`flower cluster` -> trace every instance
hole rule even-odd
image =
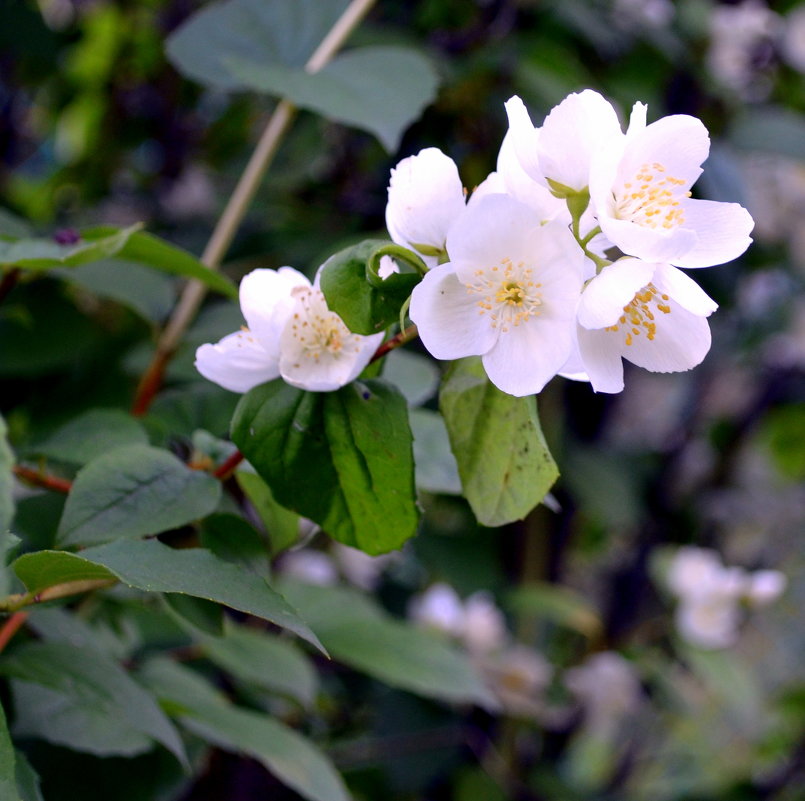
[[[522,101],[515,96],[505,104],[510,128],[501,148],[496,171],[476,189],[467,203],[453,160],[432,148],[402,161],[392,172],[386,218],[394,242],[416,249],[432,268],[413,292],[409,313],[426,348],[440,360],[480,355],[490,380],[504,392],[520,396],[538,392],[556,374],[590,381],[595,391],[616,392],[623,390],[623,358],[651,371],[672,372],[690,369],[702,361],[710,346],[708,317],[717,306],[680,268],[700,268],[731,261],[748,248],[753,221],[747,211],[737,204],[691,199],[691,189],[709,152],[709,136],[700,120],[676,114],[647,125],[645,104],[636,103],[625,134],[610,103],[593,90],[570,95],[550,112],[540,129],[534,126]]]
[[[689,642],[702,648],[713,649],[729,647],[737,641],[741,613],[741,602],[756,607],[762,607],[776,600],[785,589],[786,577],[777,570],[763,570],[748,572],[738,567],[725,567],[715,551],[695,547],[683,547],[676,552],[669,566],[666,581],[669,590],[677,597],[676,624],[680,635]]]

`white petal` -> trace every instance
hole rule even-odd
[[[522,325],[512,327],[506,332],[501,334],[496,345],[481,358],[490,381],[502,391],[515,396],[525,396],[540,392],[545,385],[559,370],[567,360],[572,350],[572,327],[566,320],[552,323],[544,318],[535,318]]]
[[[603,330],[588,330],[578,326],[577,331],[579,349],[585,369],[595,392],[620,393],[624,389],[623,366],[621,356],[621,340],[617,338],[617,334]]]
[[[464,190],[454,161],[436,148],[426,148],[416,155],[402,160],[391,172],[386,210],[386,224],[392,239],[397,243],[409,247],[420,245],[443,249],[450,225],[463,210],[465,205]]]
[[[575,328],[573,332],[574,336],[571,353],[568,359],[561,368],[558,374],[565,379],[576,381],[589,382],[590,379],[585,370],[585,366],[580,353],[578,343],[578,339]]]
[[[476,295],[472,294],[457,278],[450,262],[431,269],[413,291],[408,315],[417,326],[420,338],[428,351],[436,358],[450,360],[472,355],[480,355],[488,351],[497,339],[498,333],[479,312]]]
[[[689,200],[684,207],[685,220],[684,227],[695,231],[698,239],[695,245],[674,261],[676,265],[687,268],[700,268],[724,263],[739,257],[753,241],[749,235],[755,224],[749,212],[738,204],[701,200]]]
[[[662,228],[654,229],[626,220],[619,219],[599,213],[599,220],[603,233],[624,253],[646,261],[676,263],[697,244],[698,238],[695,232],[685,227],[666,229]]]
[[[540,170],[538,152],[539,132],[534,126],[523,102],[518,96],[514,96],[504,103],[509,123],[509,130],[506,138],[510,138],[514,151],[522,169],[531,179],[545,185],[545,179]]]
[[[629,303],[640,289],[650,283],[655,270],[656,265],[632,258],[623,258],[603,269],[587,286],[582,294],[578,309],[578,321],[584,328],[597,329],[613,325],[623,313],[623,307]]]
[[[591,90],[585,90],[580,93],[571,94],[550,112],[543,125],[539,136],[540,168],[545,177],[574,189],[583,189],[589,185],[591,158],[597,150],[607,148],[611,141],[623,137],[616,113],[612,105],[599,94]]]
[[[236,332],[225,337],[216,344],[205,344],[197,348],[195,365],[201,375],[228,390],[243,394],[258,385],[278,377],[279,371],[277,359],[272,357],[249,332]]]
[[[647,122],[647,104],[640,102],[636,102],[633,106],[631,113],[628,127],[626,133],[626,138],[630,139],[638,133],[646,128]]]
[[[669,265],[657,265],[652,282],[659,292],[668,295],[683,308],[695,315],[707,317],[719,307],[692,279],[679,270]]]
[[[309,286],[310,282],[304,275],[290,267],[284,267],[277,271],[270,269],[257,269],[246,275],[241,281],[239,292],[241,310],[251,331],[260,341],[265,350],[279,359],[279,339],[289,313],[294,304],[291,294],[292,289],[297,286]]]
[[[655,317],[656,333],[654,340],[650,341],[644,336],[635,336],[631,346],[624,346],[622,354],[629,361],[652,372],[671,372],[686,371],[700,364],[709,350],[711,342],[710,330],[706,318],[692,314],[677,304],[672,299],[667,302],[671,309],[669,314],[660,314]]]
[[[467,203],[468,208],[480,201],[483,197],[494,194],[506,194],[507,190],[502,177],[498,172],[491,172],[483,182],[473,189]]]

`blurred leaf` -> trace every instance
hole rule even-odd
[[[93,460],[78,472],[67,500],[57,536],[59,545],[87,545],[128,537],[139,537],[172,529],[206,516],[216,508],[221,492],[221,483],[209,474],[189,468],[166,451],[140,444],[119,448]]]
[[[242,88],[240,81],[233,77],[225,67],[225,59],[232,55],[269,64],[277,63],[302,68],[349,4],[347,0],[329,0],[325,4],[318,0],[229,0],[209,4],[190,18],[168,38],[167,56],[177,69],[194,80],[224,89]]]
[[[21,801],[17,789],[15,752],[8,731],[4,711],[0,705],[0,797],[9,801]]]
[[[158,322],[165,318],[171,311],[175,298],[175,287],[172,279],[137,262],[114,258],[80,266],[69,270],[56,271],[63,279],[100,297],[109,298],[131,309],[149,321]]]
[[[311,801],[349,801],[349,796],[339,775],[328,758],[309,740],[283,724],[263,714],[233,706],[193,671],[164,659],[155,659],[148,663],[143,672],[143,678],[153,689],[161,700],[178,716],[185,727],[208,742],[226,750],[244,753],[260,762],[284,783]]]
[[[434,396],[437,390],[440,380],[440,371],[431,359],[416,353],[397,348],[388,353],[383,359],[383,379],[395,385],[405,397],[410,407],[418,407]]]
[[[33,769],[25,756],[22,752],[18,751],[15,753],[16,765],[16,777],[20,801],[44,801],[40,788],[40,782],[39,777]]]
[[[83,581],[114,580],[118,577],[105,568],[87,561],[78,555],[62,551],[45,550],[21,555],[11,566],[17,576],[24,584],[28,592],[36,594],[47,588],[62,584]]]
[[[145,420],[154,427],[163,430],[165,437],[180,436],[190,437],[195,430],[202,429],[209,431],[216,435],[225,435],[239,398],[236,394],[227,391],[207,381],[194,383],[180,389],[169,389],[158,396]]]
[[[21,239],[13,241],[0,241],[0,265],[8,265],[26,269],[43,270],[63,266],[75,266],[109,257],[119,252],[134,233],[141,228],[141,224],[136,224],[127,228],[119,229],[106,226],[82,230],[79,241],[74,244],[59,245],[53,238]]]
[[[223,638],[206,637],[202,639],[202,648],[209,659],[238,679],[263,689],[292,697],[305,707],[310,708],[314,702],[317,690],[317,675],[310,662],[295,645],[267,632],[227,622]]]
[[[296,582],[284,582],[283,589],[316,631],[334,659],[392,686],[427,697],[454,703],[475,703],[490,709],[497,708],[497,702],[481,681],[465,654],[439,635],[390,618],[367,597],[350,588],[312,586]]]
[[[151,234],[140,232],[130,237],[117,254],[120,259],[141,263],[158,270],[171,274],[199,280],[209,288],[236,300],[238,296],[238,290],[230,280],[223,275],[207,267],[190,253]]]
[[[30,237],[33,232],[33,228],[27,221],[3,208],[0,207],[0,237],[9,237],[14,239]]]
[[[240,470],[235,474],[238,483],[254,507],[268,534],[271,545],[271,550],[274,555],[293,545],[299,538],[300,516],[294,512],[286,509],[276,502],[269,487],[258,474]]]
[[[762,423],[763,436],[772,455],[775,465],[782,474],[793,481],[802,481],[805,477],[805,449],[801,446],[805,439],[805,403],[795,403],[771,409]]]
[[[805,114],[788,109],[776,107],[761,107],[746,105],[742,114],[735,119],[729,134],[729,140],[735,146],[744,150],[765,152],[805,161]]]
[[[208,600],[179,593],[164,593],[163,598],[171,612],[199,632],[219,637],[223,634],[224,624],[223,608],[218,604]]]
[[[200,532],[200,543],[222,560],[236,564],[242,569],[249,571],[268,580],[270,576],[270,555],[266,541],[252,525],[242,518],[231,514],[213,514],[201,521]]]
[[[308,393],[277,380],[252,389],[238,404],[232,424],[232,439],[270,487],[275,498],[281,505],[319,523],[333,538],[374,555],[398,548],[415,533],[418,519],[414,489],[414,470],[410,431],[405,400],[393,387],[379,380],[354,382],[333,393]]]
[[[148,439],[144,429],[139,421],[122,411],[114,409],[89,409],[78,416],[49,436],[43,441],[26,448],[26,455],[42,456],[64,462],[83,465],[119,447],[131,445],[148,445]]]
[[[0,414],[0,536],[6,533],[15,514],[15,505],[13,495],[14,478],[13,469],[15,458],[7,440],[7,428],[4,418]]]
[[[183,765],[187,766],[187,760],[181,740],[173,726],[161,710],[152,695],[135,682],[122,667],[97,649],[63,643],[29,643],[15,648],[12,654],[4,656],[0,666],[0,673],[52,691],[47,701],[59,702],[60,708],[71,706],[87,720],[105,718],[111,727],[117,722],[140,734],[162,744],[172,752]],[[69,732],[75,737],[75,729],[69,727],[65,733]]]
[[[151,737],[126,722],[117,709],[111,709],[96,698],[87,698],[54,690],[36,683],[12,679],[11,686],[17,715],[14,728],[16,736],[37,738],[73,749],[101,756],[134,756],[149,751],[155,743]]]
[[[84,550],[79,557],[108,568],[125,584],[150,592],[181,593],[214,601],[267,620],[290,630],[321,650],[321,643],[293,608],[262,579],[218,558],[204,548],[172,549],[155,540],[119,540],[112,543]]]
[[[417,487],[428,492],[460,495],[463,492],[455,458],[451,450],[447,430],[443,419],[438,412],[425,409],[411,409],[408,414],[414,438],[414,450],[416,470],[416,483]]]
[[[453,362],[444,379],[440,393],[440,405],[458,467],[464,493],[479,522],[487,526],[499,526],[525,517],[545,496],[558,476],[558,470],[545,442],[540,426],[534,397],[513,397],[497,389],[487,378],[479,358],[473,357]]]
[[[436,74],[427,58],[415,50],[396,46],[373,46],[349,51],[337,56],[319,72],[312,74],[280,64],[267,64],[260,60],[251,60],[240,55],[223,58],[225,68],[245,87],[287,99],[297,106],[320,114],[328,119],[365,130],[375,135],[389,153],[395,152],[406,129],[435,98],[438,81]]]
[[[585,598],[570,588],[553,584],[537,582],[530,582],[519,587],[510,594],[509,601],[512,609],[518,614],[548,621],[576,631],[592,639],[600,635],[602,631],[602,621],[597,612]]]

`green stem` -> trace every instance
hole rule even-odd
[[[111,586],[117,583],[118,579],[96,579],[94,580],[82,580],[63,583],[49,587],[37,593],[29,592],[10,595],[0,599],[0,612],[16,612],[25,607],[40,603]]]
[[[428,268],[424,261],[414,252],[400,245],[390,243],[379,248],[372,253],[369,259],[367,267],[371,276],[378,277],[381,258],[384,256],[388,256],[406,263],[414,269],[419,275],[423,276],[428,272]]]

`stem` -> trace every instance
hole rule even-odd
[[[601,229],[599,225],[590,231],[583,239],[579,240],[579,244],[585,249],[588,243],[596,236],[601,233]]]
[[[368,266],[369,270],[374,276],[378,276],[379,272],[380,263],[382,256],[387,255],[405,262],[411,266],[420,276],[424,276],[428,272],[428,268],[424,261],[415,253],[407,248],[396,244],[390,243],[379,248],[373,252],[370,258]]]
[[[213,473],[213,476],[223,481],[230,476],[230,475],[238,465],[242,462],[245,457],[239,450],[235,450],[222,464],[217,467]]]
[[[46,474],[44,472],[20,465],[15,465],[12,470],[16,476],[30,484],[47,489],[65,494],[69,493],[72,487],[72,483],[70,480],[57,477]]]
[[[296,112],[295,106],[286,100],[281,100],[277,105],[229,201],[214,230],[200,260],[211,270],[218,269],[255,194],[262,178],[275,156],[282,138],[289,128]],[[148,410],[163,381],[166,367],[176,350],[185,331],[194,318],[207,291],[206,286],[197,279],[187,284],[180,299],[159,339],[153,359],[142,377],[137,389],[132,407],[132,415],[143,416]],[[310,73],[318,72],[329,62],[355,27],[370,9],[375,0],[353,0],[322,41],[305,66],[305,70]]]
[[[0,653],[4,650],[8,643],[25,622],[28,616],[27,612],[20,611],[14,613],[3,625],[0,631]]]
[[[383,357],[388,353],[414,339],[418,334],[416,326],[412,325],[380,345],[371,358],[369,364],[373,363]]]
[[[16,612],[25,607],[82,593],[111,586],[117,583],[118,579],[110,578],[106,579],[80,580],[55,585],[47,588],[38,593],[30,592],[10,595],[0,599],[0,611],[7,612]]]

